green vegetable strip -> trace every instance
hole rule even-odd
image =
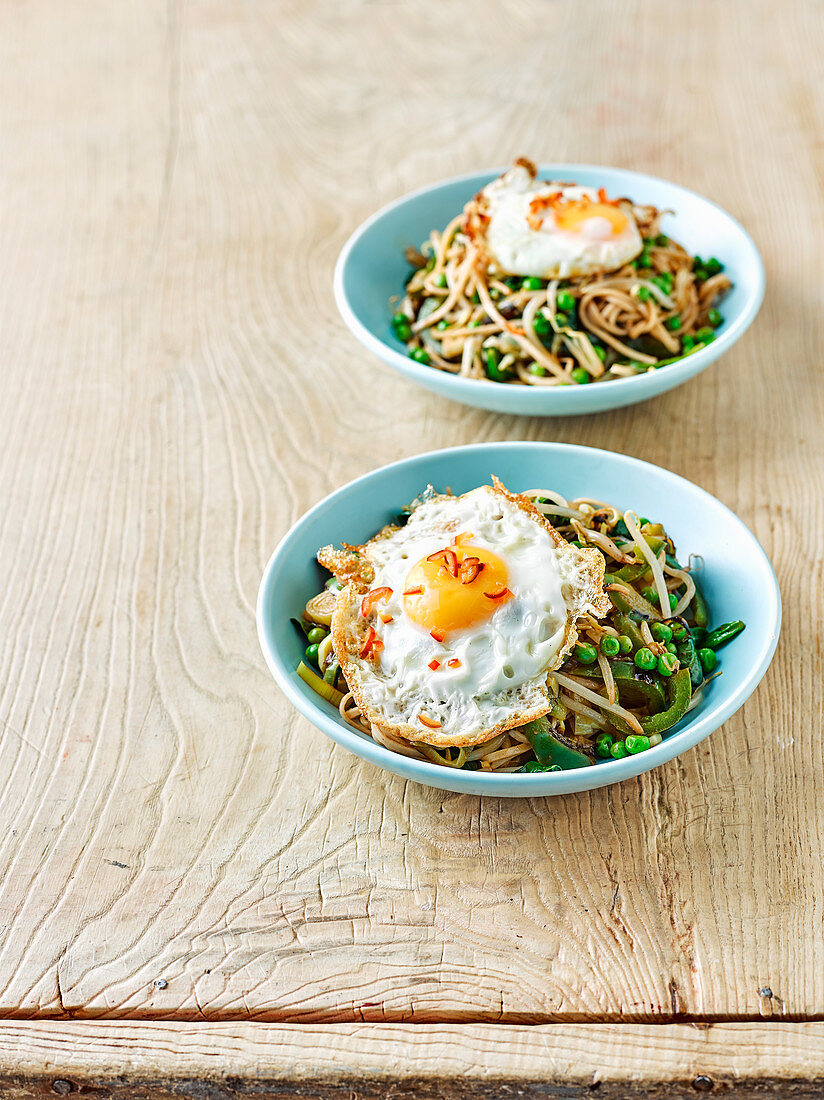
[[[318,694],[337,708],[345,695],[331,685],[327,683],[302,661],[298,667],[297,671],[300,678]]]
[[[679,722],[687,712],[691,698],[692,690],[689,669],[682,669],[669,679],[668,709],[647,718],[640,719],[640,723],[646,735],[661,734]]]

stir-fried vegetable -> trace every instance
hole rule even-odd
[[[603,620],[587,615],[578,624],[578,638],[560,668],[548,678],[549,708],[544,717],[498,735],[486,744],[461,748],[440,748],[381,736],[364,721],[341,672],[329,633],[337,585],[332,584],[308,602],[302,620],[293,619],[305,647],[305,659],[297,674],[356,727],[397,751],[450,768],[539,772],[585,767],[646,752],[683,719],[713,676],[720,674],[718,652],[746,628],[737,620],[710,629],[710,610],[691,569],[680,565],[673,542],[660,524],[588,498],[568,501],[556,493],[525,493],[560,535],[573,545],[599,547],[606,560],[604,586],[613,608]],[[398,514],[395,524],[404,525],[414,508],[434,494],[431,486]],[[375,598],[379,588],[365,598]]]

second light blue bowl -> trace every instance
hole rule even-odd
[[[393,369],[432,392],[460,402],[493,411],[526,415],[557,416],[598,412],[636,403],[666,392],[698,374],[725,353],[742,336],[758,312],[764,293],[764,267],[754,242],[738,222],[714,203],[676,184],[632,171],[590,165],[542,164],[539,171],[543,178],[572,180],[672,212],[663,218],[662,229],[695,254],[720,258],[734,285],[720,307],[724,320],[713,343],[679,362],[636,377],[583,386],[533,387],[462,378],[413,361],[392,332],[390,298],[401,295],[409,269],[403,253],[410,244],[418,248],[434,229],[442,229],[484,185],[503,171],[499,168],[456,178],[422,188],[386,206],[362,224],[345,244],[336,266],[334,285],[337,305],[347,326],[365,347]]]
[[[594,788],[640,774],[694,746],[734,713],[753,691],[769,665],[778,637],[781,609],[777,580],[765,552],[745,525],[717,499],[675,474],[631,457],[590,448],[554,443],[513,442],[467,446],[427,453],[378,469],[339,489],[306,513],[284,537],[266,568],[259,591],[257,617],[260,642],[270,671],[289,700],[320,730],[347,749],[394,774],[438,788],[468,793],[518,797],[566,793]],[[326,575],[314,561],[318,547],[344,541],[356,544],[368,539],[429,483],[461,493],[488,482],[494,473],[511,489],[554,488],[569,497],[592,496],[661,521],[675,541],[682,561],[694,552],[703,558],[700,580],[712,613],[713,625],[739,618],[746,620],[746,631],[721,652],[721,675],[709,684],[701,701],[660,744],[638,755],[560,773],[514,774],[455,770],[396,754],[353,728],[296,675],[305,644],[289,621],[322,586]],[[311,738],[299,731],[307,755],[316,750]]]

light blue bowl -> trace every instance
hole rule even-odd
[[[585,386],[526,387],[458,377],[411,360],[391,329],[390,297],[401,295],[409,267],[403,255],[407,245],[419,247],[433,229],[442,229],[482,187],[503,170],[495,169],[459,177],[418,190],[384,207],[360,226],[345,244],[336,265],[334,283],[336,301],[342,318],[358,340],[393,369],[441,396],[492,411],[526,415],[559,416],[597,412],[633,404],[664,393],[699,373],[731,348],[755,319],[764,294],[764,268],[755,244],[738,222],[714,203],[675,184],[632,171],[588,165],[545,164],[540,167],[542,177],[566,179],[606,189],[608,193],[675,212],[664,217],[662,228],[694,254],[721,259],[734,285],[720,307],[725,320],[712,344],[682,361],[636,377]]]
[[[269,561],[260,586],[257,609],[259,639],[270,671],[290,702],[322,732],[357,755],[393,773],[433,787],[466,793],[522,797],[566,793],[600,787],[644,772],[686,751],[714,731],[743,704],[763,677],[775,650],[781,619],[780,595],[772,566],[756,538],[731,511],[708,493],[669,471],[621,454],[560,443],[505,442],[458,447],[424,454],[383,467],[344,486],[316,505],[286,534]],[[315,564],[315,552],[323,545],[365,541],[429,484],[461,493],[489,481],[494,473],[512,490],[551,487],[568,497],[593,496],[660,521],[674,539],[682,561],[694,552],[704,558],[700,579],[711,610],[713,625],[740,618],[746,621],[746,630],[721,652],[722,675],[711,682],[701,703],[657,746],[636,756],[560,773],[491,774],[457,771],[399,756],[352,728],[296,675],[304,650],[290,617],[299,617],[307,600],[319,590],[328,575]],[[307,738],[306,753],[314,749]]]

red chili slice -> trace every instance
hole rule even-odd
[[[447,663],[448,668],[456,668],[461,666],[461,661],[457,658],[452,658]]]
[[[484,592],[485,596],[493,600],[498,600],[504,597],[510,593],[508,588],[503,585],[500,589],[494,592]]]
[[[388,624],[394,621],[393,616],[387,613],[380,613],[379,617],[384,624]]]
[[[359,653],[360,658],[366,658],[370,653],[375,645],[377,636],[374,628],[370,627],[363,645]]]
[[[434,659],[428,663],[428,667],[433,671],[437,670],[440,666],[440,661]]]
[[[445,548],[428,556],[426,560],[430,562],[440,562],[454,578],[458,576],[458,560],[455,551],[449,548]]]
[[[478,557],[471,556],[464,558],[461,564],[459,574],[460,582],[465,585],[473,582],[483,569],[483,564]]]
[[[404,597],[409,596],[418,595],[423,593],[423,585],[418,585],[407,590],[403,592]]]
[[[389,587],[380,587],[366,593],[362,600],[361,607],[361,612],[364,617],[368,617],[376,603],[391,596],[393,590]]]
[[[439,642],[443,642],[445,635],[443,631],[437,630],[431,630],[430,635],[433,639]]]
[[[441,728],[442,724],[440,721],[434,720],[429,718],[425,715],[422,714],[418,716],[418,720],[425,726],[431,729]]]

